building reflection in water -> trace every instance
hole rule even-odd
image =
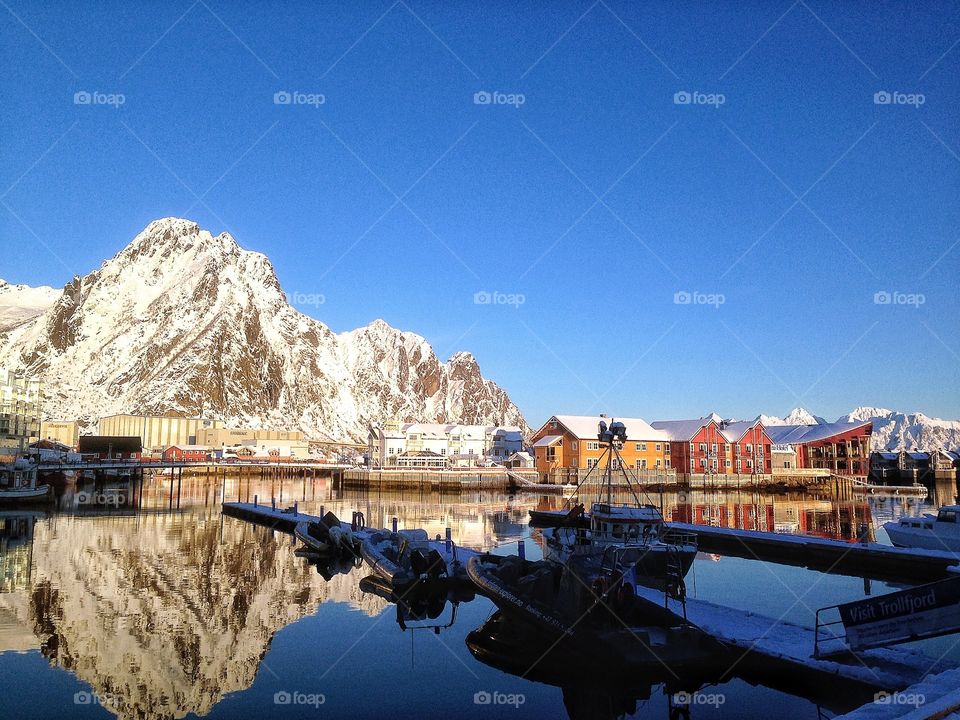
[[[320,602],[344,603],[354,610],[376,617],[387,607],[387,600],[359,589],[360,572],[329,574],[329,581],[296,553],[292,537],[221,516],[219,506],[223,499],[298,504],[303,511],[318,513],[321,506],[347,518],[354,509],[364,512],[368,526],[389,526],[395,516],[401,527],[423,527],[432,535],[442,535],[448,526],[460,545],[488,549],[530,537],[526,512],[532,508],[560,508],[562,496],[512,496],[501,493],[441,493],[421,491],[341,491],[326,477],[266,481],[231,477],[212,482],[205,477],[185,476],[177,487],[170,477],[155,476],[132,488],[121,482],[68,481],[58,487],[56,512],[3,511],[0,522],[0,652],[40,651],[52,666],[69,670],[101,696],[112,698],[109,709],[120,717],[205,715],[227,694],[250,687],[276,631],[315,611]],[[855,540],[861,523],[871,523],[878,502],[855,496],[842,500],[796,495],[693,491],[650,496],[669,519],[751,529],[797,532]],[[884,500],[899,513],[917,514],[928,505],[899,498]]]

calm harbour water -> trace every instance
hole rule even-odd
[[[167,479],[148,479],[141,510],[79,503],[79,491],[68,483],[54,512],[3,511],[0,544],[0,675],[6,683],[0,698],[0,717],[243,718],[364,717],[427,718],[611,717],[668,718],[668,697],[661,679],[638,677],[612,683],[581,673],[575,657],[565,660],[571,672],[552,676],[545,662],[525,679],[477,661],[466,645],[468,633],[484,625],[496,608],[483,597],[457,606],[454,624],[439,631],[400,629],[394,606],[358,587],[365,568],[325,574],[296,554],[293,537],[220,515],[219,501],[279,495],[278,483],[228,479],[226,488],[185,477],[178,509],[170,510]],[[368,526],[387,526],[395,515],[402,527],[424,527],[434,536],[449,526],[460,545],[511,553],[523,538],[529,558],[539,556],[539,533],[526,525],[528,508],[558,506],[560,499],[523,495],[339,491],[327,479],[285,481],[283,504],[298,500],[302,511],[318,512],[321,505],[348,519],[352,510],[363,510]],[[689,595],[811,626],[816,608],[895,589],[885,584],[761,562],[700,554],[687,580]],[[902,498],[833,500],[826,497],[697,492],[650,498],[672,517],[682,506],[704,521],[736,515],[784,531],[801,531],[851,539],[862,521],[878,525],[902,514],[913,515],[953,500],[956,487],[938,487],[927,502]],[[811,699],[752,683],[734,674],[699,690],[704,697],[722,696],[723,703],[694,705],[692,718],[829,718],[857,701],[834,698],[826,710]],[[950,637],[914,646],[922,651],[960,661]],[[449,605],[432,624],[447,625],[454,607]],[[499,701],[481,705],[485,692]]]

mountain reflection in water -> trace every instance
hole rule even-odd
[[[497,665],[491,654],[476,651],[493,605],[482,598],[460,606],[456,626],[442,631],[441,646],[429,641],[418,651],[392,621],[398,613],[387,598],[360,589],[365,569],[319,566],[298,555],[292,536],[220,516],[219,501],[283,496],[283,505],[298,501],[302,511],[318,513],[321,505],[343,517],[362,509],[369,525],[388,526],[394,516],[402,527],[424,527],[433,536],[450,527],[460,544],[512,553],[518,539],[527,538],[527,557],[538,557],[538,534],[527,527],[527,509],[560,507],[563,498],[470,493],[340,491],[327,480],[272,482],[228,479],[226,487],[209,485],[204,478],[184,478],[178,506],[168,478],[149,478],[138,507],[91,507],[78,504],[78,488],[70,481],[58,487],[57,509],[47,512],[4,510],[0,516],[0,666],[8,673],[35,666],[29,658],[41,656],[52,674],[65,670],[92,693],[108,700],[101,709],[83,708],[38,690],[29,698],[5,697],[0,708],[17,707],[18,717],[110,713],[121,718],[168,718],[194,716],[259,717],[275,714],[272,686],[252,694],[259,672],[274,673],[263,662],[268,653],[282,652],[278,663],[297,663],[290,653],[310,655],[317,668],[304,671],[319,680],[368,633],[390,657],[376,659],[384,688],[399,688],[393,694],[369,684],[348,688],[354,703],[400,716],[429,716],[430,709],[395,704],[396,695],[408,692],[411,704],[435,696],[429,685],[453,683],[431,703],[466,716],[496,717],[468,703],[483,681],[508,685],[499,673],[475,661]],[[529,699],[517,717],[554,709],[574,717],[613,717],[632,713],[654,686],[663,685],[664,692],[695,688],[712,679],[633,678],[625,683],[608,674],[598,686],[580,672],[580,680],[533,674],[519,682]],[[834,527],[841,536],[870,511],[862,501],[738,494],[712,495],[665,495],[665,513],[718,518],[747,511],[766,522],[790,518],[818,533]],[[344,646],[331,659],[312,646],[313,637],[298,638],[296,647],[270,650],[277,632],[303,619],[323,613],[329,622],[345,623],[337,605],[357,619],[338,635]],[[406,619],[448,623],[451,615],[431,609],[420,618]],[[562,696],[550,695],[530,679],[563,688]],[[754,689],[742,690],[744,714],[755,702]],[[917,513],[923,508],[904,505],[890,514]],[[419,656],[435,657],[437,665],[420,666]],[[54,682],[54,675],[34,681],[33,688]],[[809,710],[807,701],[786,698]]]

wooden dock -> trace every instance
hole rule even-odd
[[[699,549],[705,552],[798,566],[832,573],[909,583],[922,583],[949,577],[960,569],[960,553],[908,548],[900,548],[873,542],[857,543],[817,537],[775,533],[683,523],[669,523],[672,528],[697,534]]]

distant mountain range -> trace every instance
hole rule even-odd
[[[919,412],[905,413],[876,407],[859,407],[851,412],[838,418],[836,422],[848,422],[873,421],[872,446],[874,450],[919,450],[960,449],[960,421],[931,418]],[[824,418],[813,415],[803,408],[796,408],[783,418],[761,415],[761,421],[766,425],[822,424],[828,422]]]
[[[323,323],[292,308],[266,256],[240,248],[228,233],[213,236],[188,219],[168,218],[154,221],[115,256],[91,274],[75,278],[61,290],[0,283],[0,365],[38,375],[46,385],[45,417],[93,422],[101,416],[119,413],[179,413],[220,417],[232,426],[256,426],[303,430],[309,438],[366,441],[368,423],[385,419],[516,425],[528,429],[521,412],[503,389],[482,376],[474,356],[461,352],[442,363],[422,336],[394,329],[381,319],[353,331],[336,334]]]

